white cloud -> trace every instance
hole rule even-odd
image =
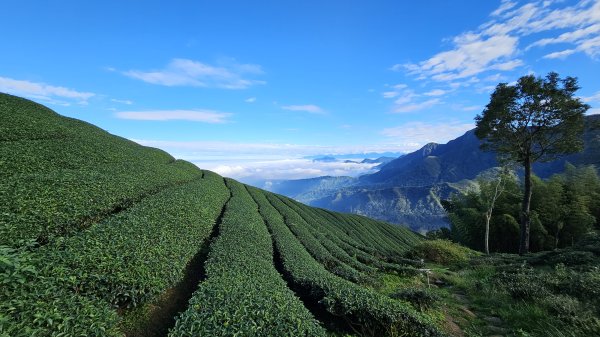
[[[445,94],[449,91],[438,89],[432,90],[423,94],[417,94],[414,90],[403,84],[392,85],[393,91],[387,91],[382,93],[384,98],[394,98],[393,105],[391,111],[394,113],[410,113],[426,109],[441,103],[440,98],[432,98],[424,100],[418,98],[424,96],[440,96]]]
[[[426,109],[432,107],[441,103],[440,99],[436,98],[416,103],[400,103],[396,102],[397,104],[393,107],[393,112],[398,113],[407,113],[414,112]]]
[[[264,73],[259,65],[247,64],[238,64],[230,60],[222,64],[216,66],[188,59],[174,59],[162,70],[147,71],[131,70],[123,72],[124,75],[132,78],[141,80],[148,83],[167,86],[181,86],[212,87],[228,89],[244,89],[257,84],[265,84],[266,82],[258,80],[248,79],[244,77],[247,75],[259,75]]]
[[[193,163],[202,168],[211,170],[221,175],[250,183],[267,180],[292,179],[302,179],[323,176],[356,176],[371,172],[371,169],[378,164],[344,163],[343,161],[331,162],[321,162],[305,159],[298,158],[294,159],[243,161],[234,163],[224,162],[195,162]]]
[[[390,90],[382,93],[383,98],[394,98],[403,95],[404,99],[408,99],[409,100],[413,97],[415,96],[414,91],[410,89],[406,89],[409,87],[405,84],[397,84],[392,86],[386,85],[386,87],[390,87],[392,89]]]
[[[439,89],[435,89],[428,92],[424,93],[425,96],[440,96],[444,95],[449,91]]]
[[[315,105],[309,104],[307,105],[292,105],[282,106],[281,108],[285,110],[296,111],[307,112],[313,114],[323,114],[326,112],[320,107]]]
[[[3,92],[15,95],[27,97],[32,99],[36,99],[48,103],[62,105],[70,105],[71,103],[86,104],[89,99],[96,94],[89,92],[82,92],[71,89],[65,87],[49,85],[41,82],[33,82],[25,80],[20,80],[4,77],[0,77],[0,92]]]
[[[506,35],[500,35],[489,37],[485,37],[480,34],[467,33],[454,38],[454,42],[455,48],[449,51],[445,51],[437,54],[430,58],[417,64],[410,64],[406,66],[410,74],[421,76],[438,81],[451,81],[470,77],[492,69],[505,70],[510,67],[511,69],[521,64],[519,60],[510,60],[516,54],[518,38]]]
[[[124,100],[114,99],[109,100],[112,102],[119,103],[127,105],[132,105],[133,103],[133,101],[129,100]]]
[[[493,75],[490,75],[484,78],[483,81],[488,82],[494,82],[496,83],[507,80],[506,79],[506,77],[499,73],[497,73]]]
[[[596,37],[581,41],[575,50],[583,52],[589,56],[593,58],[596,58],[599,54],[600,56],[600,36],[596,36]]]
[[[174,157],[192,162],[201,168],[213,170],[228,176],[246,181],[261,179],[292,179],[307,178],[325,175],[357,175],[365,172],[373,166],[353,163],[344,163],[344,155],[364,155],[368,153],[401,152],[413,151],[418,148],[419,144],[411,141],[364,145],[327,146],[299,144],[203,141],[172,141],[131,139],[142,145],[159,148],[171,153]],[[321,156],[325,154],[335,155],[340,161],[328,163],[318,161],[314,162],[306,157]],[[357,156],[352,156],[354,161]]]
[[[168,141],[131,139],[142,145],[159,148],[171,153],[174,157],[192,162],[201,168],[212,170],[230,177],[247,181],[262,179],[294,179],[315,177],[325,175],[349,175],[353,176],[367,172],[374,165],[368,164],[345,163],[342,156],[338,162],[315,162],[305,157],[329,154],[337,156],[341,155],[392,152],[405,152],[417,149],[419,145],[413,142],[388,144],[360,145],[328,146],[297,144],[203,141]]]
[[[508,71],[521,67],[524,63],[518,56],[534,47],[546,47],[558,43],[572,45],[568,48],[547,53],[543,58],[552,59],[562,59],[579,51],[593,58],[600,56],[600,0],[584,0],[570,6],[560,1],[533,1],[519,6],[513,1],[502,1],[499,7],[490,14],[490,19],[472,31],[467,31],[451,39],[453,48],[438,53],[421,62],[395,65],[390,69],[398,71],[403,70],[421,80],[427,79],[446,82],[458,80],[495,70]],[[519,43],[524,36],[536,37],[541,32],[545,36],[532,43],[524,50],[520,50]]]
[[[590,26],[573,31],[564,33],[554,38],[545,38],[537,41],[528,46],[527,49],[534,47],[541,47],[546,46],[550,44],[567,43],[571,43],[579,41],[588,36],[600,32],[600,24],[595,24]]]
[[[589,109],[586,114],[589,115],[593,115],[600,114],[600,108],[591,108],[593,109]]]
[[[455,104],[451,105],[452,110],[468,111],[468,112],[473,111],[482,111],[483,109],[483,107],[478,105],[464,106],[466,105],[458,104]]]
[[[176,157],[188,160],[213,159],[217,158],[221,160],[228,159],[265,160],[263,159],[278,160],[316,155],[329,154],[335,155],[344,154],[353,154],[391,152],[404,152],[413,148],[409,145],[396,143],[392,144],[358,145],[328,146],[299,144],[279,143],[224,142],[222,141],[172,141],[154,140],[132,139],[134,141],[142,145],[160,148],[165,150],[173,154],[185,154],[185,157],[181,156]]]
[[[394,127],[385,129],[381,131],[381,134],[400,143],[415,143],[421,146],[430,142],[441,143],[445,143],[463,134],[474,127],[474,123],[463,123],[454,121],[445,123],[441,122],[437,123],[411,122]]]
[[[593,96],[581,97],[581,99],[582,101],[587,103],[596,102],[600,103],[600,91],[599,91],[592,95]]]
[[[543,58],[548,59],[564,59],[570,55],[571,55],[576,52],[576,51],[572,49],[568,49],[566,50],[561,51],[557,52],[554,52],[544,55]]]
[[[245,98],[245,102],[250,103],[254,103],[256,101],[256,97],[251,97],[246,99]]]
[[[232,114],[210,110],[156,110],[152,111],[126,111],[118,112],[114,115],[119,119],[142,120],[160,121],[177,120],[183,120],[208,123],[226,123],[231,115]]]
[[[491,16],[499,16],[504,13],[516,6],[518,4],[515,2],[503,0],[501,6],[491,13]]]
[[[466,111],[481,111],[484,109],[480,106],[466,106],[461,108],[463,109],[461,110]]]

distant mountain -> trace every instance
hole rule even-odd
[[[396,157],[390,157],[382,156],[375,159],[373,159],[367,158],[362,160],[361,163],[365,163],[370,164],[375,163],[382,164],[386,164],[396,159]]]
[[[304,159],[315,159],[325,157],[333,157],[337,159],[347,159],[362,160],[366,158],[371,158],[388,157],[394,159],[400,156],[404,155],[404,153],[398,152],[365,152],[363,153],[353,153],[321,154],[313,155],[309,156],[305,156]]]
[[[313,200],[328,196],[331,192],[344,187],[351,186],[357,182],[357,178],[347,177],[343,176],[341,177],[323,176],[321,177],[293,180],[277,180],[267,181],[264,185],[260,187],[266,190],[288,196],[292,196],[297,200],[309,204]]]
[[[497,165],[494,153],[482,152],[479,148],[480,142],[472,130],[446,144],[429,143],[419,150],[396,159],[381,167],[379,172],[361,177],[361,183],[366,184],[383,184],[398,187],[409,187],[426,186],[443,182],[453,182],[465,179],[472,179],[481,171]]]
[[[276,188],[271,190],[294,198],[310,205],[338,211],[360,214],[398,224],[404,224],[414,230],[422,232],[448,225],[446,215],[439,201],[471,185],[471,180],[481,173],[498,165],[495,153],[480,151],[480,140],[474,135],[474,130],[470,130],[463,135],[445,144],[429,143],[418,150],[395,159],[380,167],[379,172],[364,175],[354,179],[337,179],[333,177],[314,178],[311,185],[304,181],[287,181],[279,183],[281,187],[297,186],[297,190],[286,188]],[[535,163],[534,173],[543,178],[562,171],[566,162],[576,165],[593,164],[600,168],[600,115],[586,116],[586,126],[584,138],[585,147],[583,152],[570,155],[548,163]]]
[[[335,157],[331,156],[327,156],[323,157],[320,157],[313,159],[313,162],[335,162],[338,160]]]

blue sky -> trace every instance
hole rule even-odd
[[[512,82],[524,74],[544,75],[550,71],[579,78],[581,98],[593,107],[588,113],[600,113],[600,0],[586,1],[285,1],[47,1],[9,0],[3,3],[0,21],[2,52],[0,56],[0,91],[34,99],[65,115],[89,121],[117,135],[166,150],[175,156],[232,177],[248,181],[259,179],[303,178],[327,174],[352,176],[368,170],[370,166],[347,163],[316,163],[303,157],[312,155],[415,150],[428,142],[447,142],[473,127],[473,117],[481,112],[497,82]]]

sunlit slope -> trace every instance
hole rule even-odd
[[[306,206],[287,198],[247,186],[173,158],[161,150],[144,147],[77,120],[63,117],[40,105],[14,96],[0,94],[0,283],[0,336],[232,336],[320,336],[331,332],[381,336],[399,334],[434,336],[439,334],[436,328],[409,305],[383,296],[364,286],[374,283],[380,273],[415,273],[419,262],[402,258],[402,253],[421,240],[420,236],[405,229],[359,216],[345,215]]]
[[[90,124],[77,120],[63,117],[45,107],[27,100],[0,93],[0,243],[14,247],[21,245],[23,241],[34,240],[43,244],[58,236],[70,235],[86,227],[100,218],[127,206],[164,188],[190,181],[201,176],[201,171],[188,162],[176,160],[164,151],[141,146],[133,142],[112,135]]]

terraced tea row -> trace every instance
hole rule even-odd
[[[249,187],[173,158],[162,151],[143,147],[80,121],[63,117],[35,103],[0,93],[0,336],[166,336],[232,336],[323,336],[332,332],[383,336],[403,333],[434,336],[438,331],[407,306],[389,298],[378,295],[360,284],[376,281],[381,271],[403,273],[419,263],[401,258],[403,251],[421,239],[417,234],[359,216],[344,215],[308,207],[292,200]]]
[[[165,188],[200,178],[202,172],[188,162],[175,159],[163,151],[145,147],[115,136],[87,123],[61,116],[38,104],[9,95],[0,94],[0,243],[15,248],[34,238],[43,245],[61,236],[71,235],[110,214],[128,207],[147,196],[159,192]]]
[[[179,318],[170,336],[324,336],[325,332],[300,301],[287,286],[273,265],[273,249],[270,236],[254,202],[242,184],[228,180],[232,196],[226,207],[219,230],[221,234],[211,246],[211,251],[206,264],[207,279],[201,285],[190,301],[189,307]]]
[[[187,264],[198,251],[204,240],[208,237],[229,193],[221,177],[207,172],[205,178],[177,187],[173,187],[141,201],[126,211],[110,217],[71,237],[59,239],[45,246],[33,250],[24,248],[14,250],[7,247],[9,259],[8,267],[3,265],[3,290],[0,294],[0,312],[3,316],[0,322],[0,332],[13,336],[27,336],[56,334],[75,335],[120,335],[115,308],[130,308],[152,302],[182,279]]]
[[[399,335],[422,336],[433,336],[442,335],[430,322],[426,321],[413,309],[393,300],[375,293],[332,274],[313,258],[293,234],[289,227],[289,219],[294,212],[274,195],[265,193],[253,188],[249,190],[260,206],[260,211],[271,233],[286,276],[291,282],[297,292],[304,294],[316,305],[323,305],[328,312],[344,320],[353,331],[363,336],[395,336]]]

